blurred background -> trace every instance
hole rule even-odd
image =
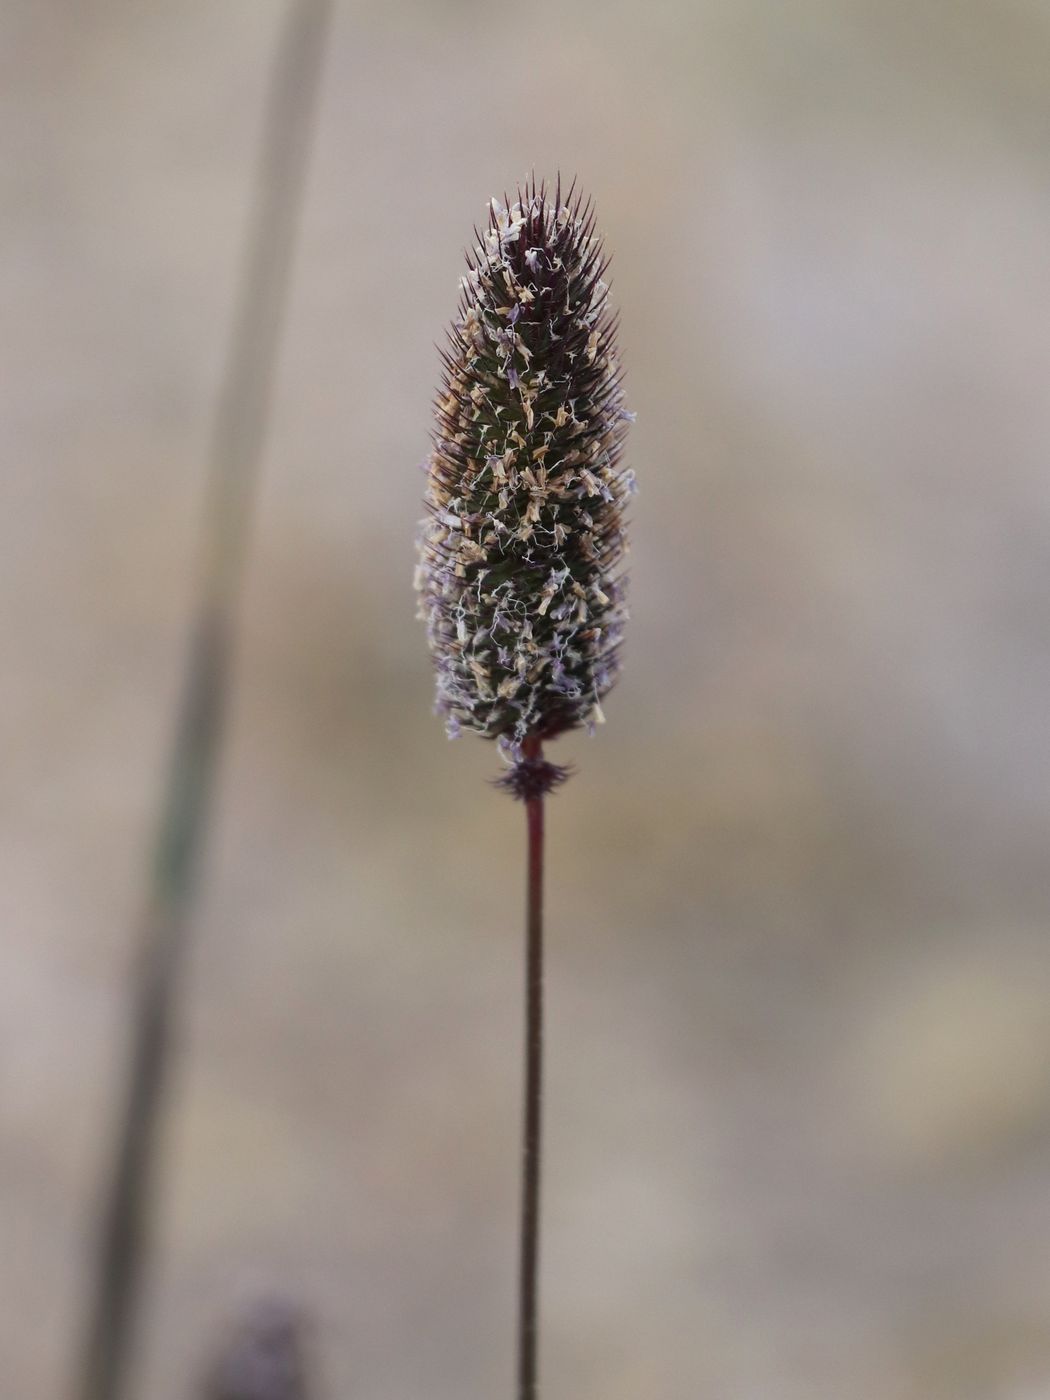
[[[514,7],[460,0],[342,0],[330,36],[237,637],[232,697],[164,1124],[159,1209],[131,1393],[143,1400],[197,1396],[201,1367],[225,1322],[256,1296],[283,1295],[309,1315],[318,1400],[458,1400],[511,1393],[518,1161],[524,816],[485,782],[500,766],[490,745],[444,739],[410,587],[432,392],[470,230],[490,194],[561,167],[594,195],[610,249],[634,427],[633,613],[624,673],[599,736],[558,741],[579,772],[549,808],[549,1006],[542,1355],[548,1400],[1039,1400],[1050,1395],[1050,746],[1048,740],[1050,333],[1050,10],[1039,0],[540,0]],[[67,1394],[123,1068],[136,928],[197,593],[208,447],[257,161],[264,95],[285,8],[276,1],[5,0],[0,17],[1,739],[0,810],[0,1371],[5,1395],[54,1400]]]

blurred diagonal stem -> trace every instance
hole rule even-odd
[[[518,1400],[535,1400],[537,1386],[538,1298],[543,1030],[543,915],[544,795],[533,795],[526,802],[527,842],[525,1012],[525,1053],[518,1343]],[[539,763],[543,759],[540,739],[528,738],[523,745],[525,759]]]
[[[324,51],[331,22],[332,0],[292,0],[279,38],[266,103],[257,183],[241,268],[230,347],[216,412],[204,528],[200,595],[186,662],[181,707],[161,805],[148,897],[141,929],[127,1061],[128,1072],[105,1193],[85,1336],[73,1392],[83,1400],[118,1400],[124,1392],[147,1236],[156,1143],[176,1002],[225,711],[236,610],[288,290],[294,240],[302,203]]]

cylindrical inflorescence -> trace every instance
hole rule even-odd
[[[625,504],[633,489],[633,474],[620,466],[624,436],[633,414],[626,412],[605,274],[607,265],[590,204],[557,188],[553,197],[533,180],[513,203],[492,201],[486,230],[467,257],[458,317],[450,331],[443,383],[437,398],[416,584],[436,671],[436,705],[453,737],[464,727],[520,752],[522,742],[602,722],[601,700],[616,680],[625,618]]]

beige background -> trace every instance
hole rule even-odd
[[[134,1390],[139,1400],[184,1398],[221,1321],[259,1291],[291,1293],[311,1312],[326,1398],[460,1400],[510,1394],[519,1080],[521,813],[484,783],[498,766],[491,747],[443,739],[409,587],[430,397],[468,233],[488,195],[535,169],[579,171],[612,247],[635,427],[634,607],[625,672],[599,738],[561,741],[580,774],[552,803],[543,1367],[547,1400],[1029,1400],[1050,1396],[1050,950],[1047,945],[1050,334],[1050,11],[1038,0],[673,0],[342,3],[332,37],[244,603],[234,696],[168,1120],[158,1245]],[[281,8],[270,0],[6,0],[0,12],[0,572],[0,743],[0,1388],[20,1400],[64,1396],[119,1062],[134,923],[192,610],[206,450],[245,222],[263,92]]]

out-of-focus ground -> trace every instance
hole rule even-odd
[[[633,618],[625,672],[599,738],[562,741],[580,774],[552,803],[543,1362],[548,1400],[1032,1400],[1050,1395],[1050,747],[1050,398],[1050,12],[1035,0],[725,0],[497,5],[400,1],[341,5],[330,49],[242,618],[232,713],[186,997],[136,1398],[186,1398],[223,1320],[256,1293],[282,1292],[310,1311],[326,1396],[346,1400],[459,1400],[510,1393],[518,1144],[522,813],[485,784],[498,759],[478,741],[444,741],[409,585],[431,393],[468,234],[487,196],[528,172],[578,171],[611,244],[636,423]],[[5,1397],[63,1397],[120,1067],[134,926],[194,600],[203,472],[257,145],[261,102],[281,8],[271,0],[186,0],[177,6],[8,0],[0,20],[0,359],[2,730],[0,941],[0,1373]]]

